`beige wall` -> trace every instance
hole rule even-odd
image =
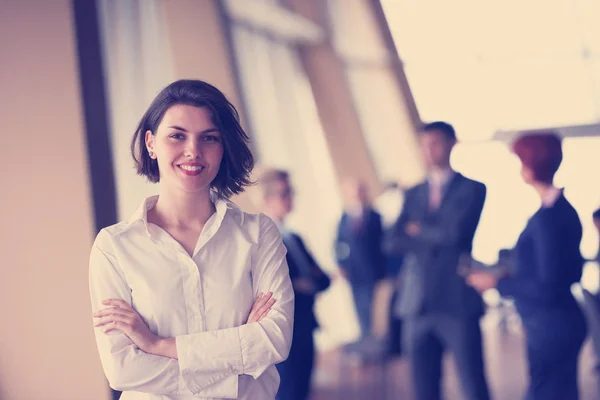
[[[0,320],[0,399],[5,400],[90,400],[107,398],[107,390],[96,352],[91,324],[87,277],[88,256],[93,234],[90,197],[76,63],[70,0],[2,0],[0,14],[0,66],[2,149],[0,160],[2,199],[0,206],[1,256],[0,302],[2,309]]]
[[[343,62],[337,55],[329,39],[317,45],[308,45],[300,48],[301,59],[309,77],[321,121],[337,176],[340,180],[347,176],[356,177],[366,182],[374,194],[379,191],[379,181],[370,155],[367,150],[356,109],[352,101],[352,96],[346,80]],[[290,6],[301,15],[322,26],[327,26],[328,22],[325,13],[325,4],[318,0],[290,0]]]

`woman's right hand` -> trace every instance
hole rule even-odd
[[[260,293],[259,294],[254,303],[251,310],[246,323],[258,322],[262,320],[268,313],[273,305],[276,301],[272,296],[272,292],[267,292],[266,294]]]

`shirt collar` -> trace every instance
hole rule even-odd
[[[157,195],[146,197],[140,205],[127,221],[127,223],[121,233],[125,232],[137,223],[143,223],[147,233],[149,234],[147,214],[149,210],[150,210],[156,206],[159,196]],[[228,211],[239,219],[240,225],[243,221],[243,212],[232,202],[228,199],[220,197],[216,192],[212,191],[211,190],[210,195],[211,200],[215,206],[217,218],[220,222],[224,218]]]
[[[345,210],[346,214],[351,217],[354,218],[359,218],[365,215],[366,213],[366,206],[362,205],[359,207],[351,207]]]
[[[450,168],[449,168],[439,171],[438,170],[429,172],[427,180],[431,184],[443,186],[450,182],[450,180],[455,176],[456,172]]]

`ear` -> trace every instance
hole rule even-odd
[[[153,133],[149,130],[147,130],[145,134],[145,139],[146,147],[148,151],[154,151],[154,145],[155,137]]]

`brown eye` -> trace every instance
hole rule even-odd
[[[220,138],[214,135],[208,135],[204,137],[203,140],[207,142],[219,142]]]

